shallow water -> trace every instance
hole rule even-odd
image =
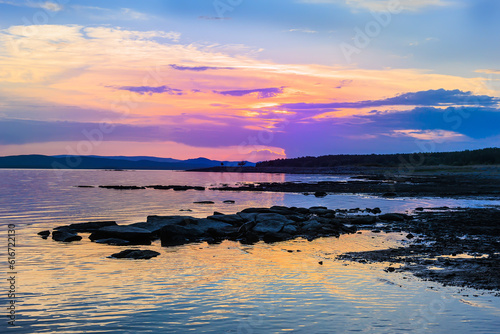
[[[356,332],[393,333],[402,332],[463,333],[467,332],[496,333],[500,325],[500,298],[481,292],[441,286],[437,283],[423,282],[408,275],[382,271],[388,264],[361,264],[335,261],[335,255],[345,252],[395,247],[403,241],[405,235],[365,232],[336,238],[324,238],[309,242],[301,239],[271,245],[260,243],[250,246],[228,241],[219,245],[195,244],[161,249],[159,243],[136,248],[158,250],[161,256],[145,261],[108,259],[109,255],[124,248],[91,243],[84,235],[83,241],[66,244],[41,239],[36,232],[71,223],[111,218],[121,224],[143,221],[150,214],[186,214],[202,217],[217,211],[233,213],[247,207],[280,205],[303,206],[323,205],[330,208],[379,207],[386,212],[403,212],[419,206],[471,206],[500,205],[499,201],[456,199],[387,199],[369,196],[331,195],[324,198],[295,194],[201,191],[176,192],[149,189],[126,191],[74,187],[80,185],[120,184],[125,185],[173,184],[204,185],[244,182],[342,180],[331,176],[267,174],[232,174],[155,171],[120,172],[90,171],[0,170],[0,209],[2,250],[7,248],[6,224],[16,224],[16,289],[17,294],[16,323],[21,327],[9,329],[5,310],[1,316],[0,329],[20,333],[60,332],[65,333],[134,333],[141,332],[182,333],[190,331],[217,333],[274,333],[290,331],[302,333],[333,333]],[[0,293],[0,305],[7,305],[6,283]],[[214,200],[215,205],[195,205],[198,200]],[[6,272],[6,258],[3,250],[2,271]],[[236,204],[222,204],[224,199],[234,199]],[[189,208],[193,212],[178,212]]]

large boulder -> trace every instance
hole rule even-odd
[[[129,241],[131,244],[135,244],[150,245],[153,237],[152,232],[146,229],[132,226],[122,225],[118,225],[114,226],[105,226],[94,232],[89,236],[89,240],[95,241],[93,240],[112,238],[121,239]]]
[[[150,259],[159,255],[160,255],[160,253],[155,251],[149,250],[128,249],[111,255],[110,258],[117,258],[138,259]]]

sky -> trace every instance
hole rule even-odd
[[[399,153],[461,150],[500,146],[500,19],[500,1],[482,0],[154,0],[146,1],[0,0],[0,156],[24,154],[47,154],[154,156],[181,159],[204,157],[213,159],[259,161],[279,158],[339,154]]]

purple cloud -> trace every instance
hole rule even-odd
[[[268,88],[259,89],[247,90],[240,90],[218,91],[214,91],[215,93],[223,95],[238,96],[242,96],[254,93],[258,93],[258,98],[269,98],[274,97],[282,93],[283,93],[284,86],[280,87]]]
[[[230,67],[222,67],[202,66],[185,66],[173,64],[168,65],[172,68],[176,70],[187,71],[197,71],[197,72],[209,70],[231,70],[235,68]]]
[[[283,104],[280,107],[296,110],[295,109],[303,110],[308,109],[326,109],[349,108],[360,108],[373,107],[401,105],[422,106],[470,105],[487,106],[491,106],[500,102],[500,99],[485,95],[473,95],[472,92],[465,92],[458,90],[451,90],[440,89],[436,90],[432,90],[406,93],[390,98],[379,100],[371,100],[356,102],[313,103],[299,103]]]
[[[150,86],[108,86],[106,87],[111,87],[120,90],[124,90],[137,93],[142,95],[145,94],[149,94],[147,95],[166,93],[170,95],[183,95],[183,94],[182,90],[178,89],[171,88],[165,85],[161,86],[156,86],[158,87]]]

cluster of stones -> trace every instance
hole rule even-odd
[[[90,233],[89,238],[93,242],[120,246],[133,245],[150,245],[152,241],[160,239],[163,247],[180,245],[197,242],[218,243],[224,240],[231,240],[238,241],[243,244],[252,244],[262,240],[269,243],[302,237],[311,240],[320,237],[338,236],[344,233],[353,233],[357,230],[356,225],[372,225],[381,220],[386,221],[395,221],[407,219],[407,215],[397,214],[373,215],[381,212],[379,208],[369,209],[333,210],[323,207],[300,208],[296,207],[274,206],[270,208],[249,208],[235,214],[224,214],[216,212],[206,218],[196,218],[189,216],[148,216],[146,222],[135,223],[130,225],[118,225],[113,221],[108,221],[80,223],[57,227],[52,233],[52,238],[57,241],[69,242],[83,239],[78,233]],[[45,238],[50,235],[50,231],[43,231],[38,234]],[[350,215],[347,213],[359,213],[360,211],[370,213],[362,215]]]

